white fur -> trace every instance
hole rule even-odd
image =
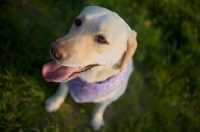
[[[128,25],[115,13],[104,8],[99,7],[95,6],[89,6],[84,9],[77,18],[82,19],[83,25],[78,28],[73,25],[69,33],[64,37],[57,40],[56,42],[61,45],[66,45],[71,54],[68,59],[60,61],[58,60],[56,61],[64,66],[79,67],[88,65],[93,64],[98,64],[100,65],[89,71],[83,73],[78,76],[89,82],[95,82],[104,81],[108,78],[120,72],[119,66],[122,61],[123,57],[127,50],[127,42],[131,34],[134,34],[133,37],[136,37],[136,32],[132,31]],[[91,126],[92,126],[94,130],[99,130],[104,124],[103,115],[105,110],[108,105],[119,98],[124,92],[128,84],[128,80],[125,80],[123,85],[108,95],[99,99],[93,102],[97,104],[94,110],[91,122]],[[60,85],[56,93],[45,101],[45,107],[46,111],[51,112],[57,111],[63,102],[68,92],[67,86],[63,81]],[[110,43],[106,45],[97,44],[91,36],[95,36],[97,34],[103,34]],[[132,59],[127,63],[131,63],[132,67]],[[84,45],[88,45],[85,50]],[[73,46],[68,46],[73,43]],[[87,56],[84,55],[87,54]]]

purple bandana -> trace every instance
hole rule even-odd
[[[132,61],[130,61],[123,70],[123,71],[109,78],[105,81],[96,83],[89,83],[79,77],[78,77],[67,82],[67,83],[69,90],[70,93],[74,100],[79,103],[86,103],[93,102],[109,94],[124,84],[124,81],[127,81],[133,69],[132,66]]]

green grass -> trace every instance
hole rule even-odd
[[[134,57],[135,69],[130,79],[128,88],[123,96],[108,107],[105,113],[106,126],[100,131],[117,132],[158,132],[162,131],[173,132],[196,132],[200,131],[200,63],[200,28],[199,24],[200,20],[200,4],[199,0],[185,1],[175,0],[171,1],[163,0],[147,0],[143,1],[137,0],[134,1],[130,0],[110,0],[106,1],[102,0],[87,0],[83,1],[79,0],[58,1],[52,0],[47,1],[31,0],[14,1],[10,0],[4,0],[0,2],[0,131],[7,132],[39,132],[60,132],[64,131],[71,132],[88,132],[92,131],[88,124],[94,104],[76,104],[69,95],[65,102],[57,112],[50,114],[45,112],[43,105],[44,100],[55,92],[58,84],[45,82],[41,75],[41,71],[43,64],[51,60],[49,53],[49,45],[58,38],[64,36],[70,28],[75,18],[84,6],[89,5],[99,5],[110,9],[116,12],[129,24],[131,28],[137,31],[138,49]]]

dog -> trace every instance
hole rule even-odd
[[[89,6],[84,8],[75,20],[68,34],[52,43],[50,47],[50,53],[54,61],[47,63],[43,66],[42,72],[44,79],[48,82],[59,82],[60,84],[56,93],[45,101],[45,108],[47,112],[53,112],[57,111],[66,98],[68,92],[77,103],[87,103],[92,102],[97,104],[92,115],[91,126],[94,130],[99,130],[104,124],[103,115],[105,110],[108,105],[119,98],[124,92],[127,86],[129,78],[133,69],[133,64],[132,57],[136,51],[137,45],[136,37],[137,33],[129,27],[127,23],[117,14],[105,8],[97,6]]]

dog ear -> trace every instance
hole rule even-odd
[[[135,52],[137,47],[137,43],[136,39],[137,33],[136,32],[132,30],[128,38],[127,46],[127,50],[121,63],[120,67],[120,71],[122,71],[127,62],[131,59]]]

